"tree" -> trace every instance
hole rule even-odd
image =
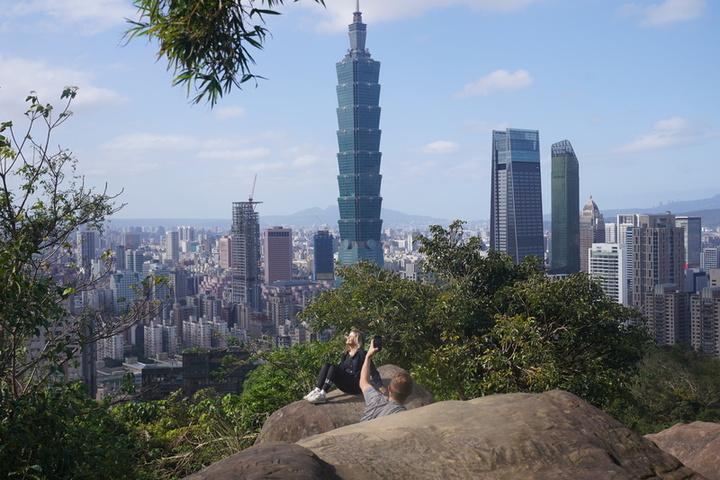
[[[58,112],[49,104],[43,104],[33,92],[26,98],[31,107],[25,112],[28,121],[26,127],[20,130],[11,122],[0,123],[0,246],[0,271],[4,280],[0,286],[0,389],[5,394],[17,397],[59,375],[85,346],[136,322],[151,310],[152,305],[147,297],[144,305],[128,316],[115,316],[93,311],[72,311],[67,304],[71,298],[93,288],[98,278],[81,272],[70,263],[72,245],[68,238],[79,228],[101,231],[104,219],[121,208],[113,204],[118,195],[109,195],[106,188],[99,192],[85,186],[82,177],[75,175],[76,160],[69,150],[52,147],[52,133],[73,115],[69,108],[77,92],[77,87],[65,87],[61,96],[65,106]],[[29,350],[31,339],[37,340]]]
[[[134,0],[141,19],[128,21],[132,26],[126,33],[128,40],[138,37],[145,37],[149,40],[157,40],[159,45],[158,58],[167,58],[168,70],[173,69],[175,76],[172,85],[185,85],[190,96],[190,90],[194,88],[197,94],[192,101],[196,104],[205,98],[213,106],[223,94],[229,92],[234,87],[240,88],[244,82],[264,78],[251,72],[251,65],[255,63],[251,49],[262,49],[269,31],[265,27],[265,16],[280,14],[271,8],[284,4],[285,0],[261,0],[257,3],[268,8],[256,8],[252,0],[248,2],[241,0]],[[323,6],[325,0],[313,0]]]
[[[655,346],[648,350],[631,382],[630,389],[631,398],[623,404],[617,405],[612,412],[617,418],[635,431],[642,434],[658,432],[680,422],[704,421],[713,422],[720,422],[720,359],[707,357],[701,352],[680,344],[672,346]]]
[[[28,96],[27,127],[21,129],[10,122],[0,124],[0,292],[0,475],[6,478],[134,478],[128,462],[133,443],[124,430],[108,417],[107,405],[96,402],[88,396],[87,388],[79,382],[68,383],[67,370],[77,364],[80,352],[99,339],[118,333],[152,312],[153,304],[147,297],[127,316],[74,308],[74,297],[94,287],[99,279],[72,264],[70,256],[72,247],[68,237],[81,227],[101,231],[104,218],[120,209],[113,204],[117,196],[85,186],[81,177],[75,175],[76,160],[68,150],[51,147],[53,132],[71,117],[70,105],[76,94],[76,87],[67,87],[61,94],[65,106],[58,111],[32,93]]]

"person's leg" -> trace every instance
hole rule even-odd
[[[328,377],[328,373],[330,369],[331,365],[326,362],[322,367],[319,373],[317,383],[315,388],[302,398],[311,401],[315,398],[316,399],[321,390],[325,383],[326,378]]]
[[[359,379],[349,374],[341,368],[336,366],[333,366],[328,373],[328,380],[335,384],[343,392],[351,394],[358,394],[362,393],[359,386]],[[323,386],[323,390],[327,392],[327,389]],[[327,379],[326,384],[327,386]]]
[[[328,363],[324,363],[322,367],[318,376],[316,387],[319,389],[323,389],[331,371],[336,367]]]

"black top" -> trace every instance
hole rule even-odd
[[[359,379],[360,373],[367,353],[363,348],[359,348],[356,352],[354,356],[350,356],[347,350],[343,353],[340,363],[341,368],[351,375]],[[381,377],[378,371],[371,359],[370,370],[371,382],[376,388],[380,388],[383,385]]]

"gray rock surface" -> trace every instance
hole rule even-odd
[[[279,442],[270,442],[251,447],[215,463],[204,469],[185,478],[185,480],[228,480],[275,479],[313,480],[320,479],[335,480],[340,478],[333,473],[334,468],[321,461],[311,451],[293,443]]]
[[[283,478],[345,480],[373,479],[584,480],[700,480],[706,478],[685,466],[676,458],[660,449],[651,441],[634,433],[617,421],[573,395],[562,391],[552,391],[541,394],[512,394],[488,396],[464,402],[454,401],[436,403],[372,421],[345,426],[292,443],[264,442],[223,460],[188,478],[198,480]],[[291,422],[298,422],[296,418],[286,418]]]
[[[311,450],[322,460],[335,466],[337,475],[346,480],[367,479],[470,479],[490,480],[511,479],[536,480],[582,479],[603,480],[633,479],[697,480],[705,478],[682,464],[674,457],[658,448],[650,441],[634,433],[617,421],[573,395],[562,391],[552,391],[541,394],[517,394],[495,395],[462,402],[458,401],[442,402],[365,423],[348,426],[302,440],[298,444]]]
[[[720,480],[720,424],[708,422],[695,422],[688,424],[677,424],[670,428],[656,434],[645,435],[656,443],[661,449],[677,458],[685,465],[702,474],[710,480]]]
[[[362,416],[364,408],[363,395],[348,395],[336,389],[329,393],[327,403],[314,405],[304,400],[300,400],[284,407],[273,413],[264,424],[255,443],[257,444],[273,441],[295,442],[301,439],[348,425],[357,423]],[[413,393],[405,404],[408,409],[414,409],[434,402],[434,397],[421,386],[413,384]],[[377,368],[386,387],[394,374],[401,369],[394,365],[385,365]]]

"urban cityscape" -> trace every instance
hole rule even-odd
[[[706,60],[719,9],[705,0],[651,0],[647,5],[538,0],[430,2],[426,0],[309,2],[102,0],[83,6],[30,0],[0,11],[0,66],[0,268],[3,276],[0,329],[0,476],[23,478],[193,478],[197,476],[313,476],[400,478],[552,475],[626,472],[631,477],[694,475],[715,468],[710,434],[717,436],[720,349],[720,200],[716,179],[717,111],[710,106],[719,64]],[[146,38],[176,77],[161,90],[136,38]],[[121,52],[108,49],[110,33],[124,25]],[[351,438],[363,455],[347,455],[344,438]],[[180,102],[166,97],[180,85]],[[7,94],[25,99],[24,111]],[[63,77],[60,99],[51,98]]]
[[[358,10],[349,26],[350,49],[337,65],[338,226],[323,224],[318,216],[317,226],[278,225],[261,229],[262,200],[253,199],[254,185],[247,201],[237,201],[228,206],[231,228],[178,225],[114,228],[111,223],[102,234],[89,229],[76,232],[75,264],[82,274],[99,280],[96,288],[72,298],[73,309],[87,308],[112,315],[127,314],[148,289],[141,287],[149,277],[167,280],[153,285],[150,295],[160,306],[151,317],[92,346],[78,373],[100,397],[117,393],[123,374],[134,372],[139,384],[164,384],[146,396],[163,395],[183,385],[183,365],[188,372],[207,359],[200,352],[212,348],[227,349],[252,339],[264,339],[269,346],[284,347],[329,337],[327,332],[315,332],[296,315],[320,292],[337,287],[336,266],[368,261],[395,272],[402,278],[423,282],[425,275],[413,236],[427,233],[429,225],[383,228],[381,186],[380,65],[366,49],[366,27]],[[544,261],[552,278],[560,278],[583,271],[599,282],[607,295],[620,304],[638,309],[647,319],[647,327],[659,345],[687,344],[712,357],[720,357],[720,263],[720,230],[703,228],[701,216],[627,212],[607,219],[591,197],[580,210],[579,184],[583,165],[568,139],[551,144],[551,222],[543,220],[540,131],[510,128],[492,132],[490,204],[489,220],[466,226],[466,234],[479,236],[485,248],[508,253],[517,264],[530,254]],[[196,389],[209,385],[208,371],[203,379],[195,379]],[[222,386],[236,392],[241,383],[232,381]]]

